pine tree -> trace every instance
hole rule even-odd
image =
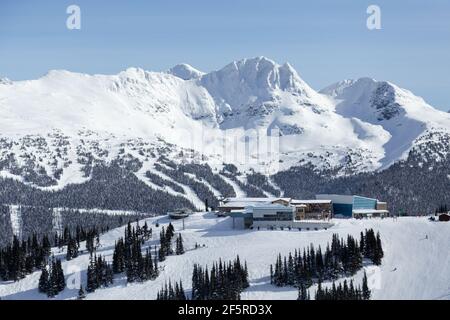
[[[184,254],[185,250],[184,252],[183,240],[181,235],[180,233],[176,241],[176,255],[179,255]]]
[[[365,237],[362,231],[361,230],[360,237],[360,248],[362,252],[363,256],[366,256],[366,246]]]
[[[186,297],[182,283],[181,279],[180,282],[179,287],[178,300],[186,300]]]
[[[87,282],[86,291],[89,292],[94,292],[97,288],[96,269],[95,261],[96,259],[97,258],[92,255],[90,255],[90,260],[87,271]]]
[[[383,259],[384,253],[382,247],[381,241],[379,233],[377,233],[374,250],[373,260],[374,264],[379,265],[381,265],[382,257]]]
[[[58,293],[64,290],[65,286],[66,286],[64,273],[62,267],[61,261],[58,259],[57,258],[55,265],[55,271],[54,269],[55,274],[56,286]]]
[[[369,300],[371,296],[371,292],[368,286],[368,281],[367,276],[365,271],[364,273],[362,285],[362,298],[365,300]]]
[[[38,286],[39,292],[43,293],[47,293],[49,289],[49,273],[46,267],[45,266],[42,270],[41,275],[39,279],[39,283]]]
[[[80,285],[80,288],[78,292],[78,296],[77,298],[78,300],[82,300],[86,298],[86,296],[82,285]]]
[[[298,299],[296,300],[309,300],[309,294],[306,287],[303,283],[301,283],[298,289]]]
[[[315,296],[315,300],[323,300],[324,293],[322,287],[322,283],[320,279],[319,278],[318,286]]]
[[[331,244],[327,244],[324,254],[320,246],[316,250],[312,244],[309,248],[303,249],[303,253],[299,250],[295,250],[293,256],[291,252],[283,258],[280,253],[274,265],[270,265],[271,283],[277,286],[295,286],[299,287],[303,283],[308,289],[317,279],[324,280],[335,280],[344,275],[353,275],[363,267],[363,256],[370,259],[376,264],[381,264],[381,259],[383,254],[379,233],[376,237],[372,229],[366,230],[365,234],[361,233],[361,238],[359,242],[349,234],[346,239],[340,238],[337,234],[333,234]]]
[[[227,264],[220,260],[217,262],[213,263],[211,270],[209,272],[207,266],[204,271],[199,265],[195,264],[194,265],[192,277],[192,300],[239,300],[241,291],[248,286],[248,271],[245,262],[242,266],[238,256],[234,261],[229,261]]]
[[[163,227],[160,234],[160,247],[158,251],[155,245],[155,259],[153,259],[150,249],[146,249],[145,256],[142,252],[142,245],[145,244],[145,239],[151,235],[151,229],[149,230],[146,222],[142,228],[137,223],[135,228],[129,223],[126,229],[124,238],[120,238],[115,244],[113,255],[112,267],[103,262],[105,272],[109,272],[116,273],[126,272],[127,282],[140,282],[155,279],[158,275],[158,260],[162,262],[170,251],[170,240],[168,235],[171,231],[167,232]],[[177,241],[178,249],[180,247]],[[112,279],[113,276],[108,277]]]
[[[270,283],[273,284],[274,275],[273,271],[273,267],[271,263],[270,268]]]

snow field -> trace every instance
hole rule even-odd
[[[193,264],[210,265],[220,259],[227,261],[235,258],[237,254],[248,263],[250,287],[241,295],[242,299],[296,299],[298,290],[290,287],[278,288],[269,284],[269,266],[274,263],[278,253],[285,255],[312,243],[316,246],[321,245],[323,249],[330,240],[333,233],[338,233],[342,238],[350,234],[359,238],[359,233],[368,227],[380,232],[385,256],[380,267],[368,265],[364,267],[367,272],[372,290],[372,299],[450,299],[450,273],[444,271],[450,269],[450,224],[446,223],[429,222],[426,218],[412,218],[357,220],[350,219],[344,220],[334,219],[335,226],[327,230],[313,231],[281,231],[232,229],[231,218],[219,218],[211,213],[196,213],[185,220],[185,230],[182,230],[182,220],[172,221],[176,231],[182,233],[186,254],[179,256],[170,256],[160,265],[162,269],[160,276],[156,280],[143,283],[127,284],[123,276],[116,275],[114,284],[110,287],[99,289],[95,293],[88,294],[87,299],[155,299],[157,292],[165,282],[182,280],[187,294],[190,290]],[[1,283],[0,288],[0,298],[5,299],[46,299],[45,295],[38,293],[37,286],[40,272],[36,272],[15,283]],[[124,226],[113,230],[101,236],[101,247],[98,253],[111,260],[115,241],[123,235]],[[76,270],[81,270],[81,278],[84,284],[89,256],[85,254],[68,262],[63,262],[63,268],[71,271],[65,274],[69,277],[79,273]],[[145,219],[153,229],[153,237],[148,244],[152,246],[158,243],[160,227],[169,223],[167,216]],[[55,299],[76,299],[77,290],[68,288]],[[361,281],[363,270],[353,277],[357,284]],[[317,287],[313,286],[309,289],[312,296]],[[196,243],[200,245],[199,249],[193,249]],[[156,228],[157,220],[160,225]]]

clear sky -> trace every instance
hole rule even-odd
[[[450,0],[371,1],[361,0],[275,0],[149,0],[145,1],[83,0],[0,0],[0,76],[16,80],[38,78],[51,69],[66,69],[78,72],[112,74],[131,66],[157,71],[164,70],[178,63],[186,62],[203,71],[215,70],[234,60],[264,55],[280,63],[288,61],[297,69],[303,79],[317,90],[342,79],[366,76],[393,82],[423,97],[431,104],[443,110],[450,110]],[[81,30],[67,30],[66,25],[66,7],[76,3],[81,9]],[[380,5],[382,29],[370,31],[366,28],[367,8],[371,4]]]

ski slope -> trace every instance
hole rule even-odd
[[[126,284],[126,278],[116,274],[113,286],[97,290],[87,295],[87,299],[155,299],[157,292],[167,280],[177,281],[181,279],[188,295],[191,287],[192,264],[210,265],[220,258],[224,260],[233,259],[238,253],[242,260],[247,261],[249,271],[250,287],[241,295],[242,299],[297,299],[297,290],[289,287],[278,288],[269,284],[269,265],[274,263],[278,253],[284,254],[312,243],[324,247],[334,232],[343,237],[350,233],[358,238],[360,232],[369,227],[380,232],[385,256],[380,268],[368,265],[364,267],[368,275],[373,299],[450,299],[450,250],[450,223],[429,222],[426,218],[411,217],[363,220],[344,220],[334,219],[335,226],[327,230],[313,231],[281,231],[232,229],[232,218],[219,218],[210,213],[197,213],[185,220],[185,230],[182,230],[182,221],[173,222],[176,232],[181,232],[187,253],[180,256],[169,256],[166,261],[160,264],[162,271],[156,280],[138,284]],[[47,299],[45,295],[38,293],[37,289],[40,272],[36,272],[15,283],[0,283],[0,298],[5,299]],[[84,287],[86,283],[86,270],[89,258],[85,252],[77,258],[62,264],[70,287],[66,289],[54,299],[75,299],[78,291],[76,280],[80,274]],[[111,260],[114,242],[123,235],[123,227],[113,230],[101,236],[101,247],[98,252]],[[146,244],[153,246],[159,242],[158,236],[161,227],[168,224],[168,217],[156,217],[145,220],[152,226],[154,238]],[[362,269],[354,278],[359,283],[363,273]],[[55,255],[64,258],[65,252],[54,251]],[[313,297],[316,288],[314,286],[309,289]],[[200,245],[200,249],[194,249],[195,243]],[[160,223],[159,228],[155,226],[156,220]]]
[[[15,205],[11,205],[10,208],[10,213],[11,227],[14,235],[21,239],[22,233],[22,220],[21,209],[19,206]]]

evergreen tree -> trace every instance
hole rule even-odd
[[[271,283],[277,286],[295,286],[301,288],[302,285],[309,287],[318,280],[333,280],[337,279],[341,276],[349,276],[353,275],[363,267],[363,257],[371,259],[373,263],[380,264],[383,253],[379,234],[375,235],[374,231],[370,229],[361,234],[359,242],[349,234],[346,239],[341,238],[336,234],[332,235],[331,243],[327,244],[325,252],[324,253],[319,245],[317,251],[312,244],[307,249],[303,249],[303,253],[299,250],[295,250],[293,255],[291,252],[283,258],[280,253],[274,265],[270,265],[270,275]]]
[[[43,293],[47,293],[49,290],[50,285],[49,282],[49,273],[46,267],[44,267],[43,269],[42,267],[41,277],[40,275],[38,287],[39,292]]]
[[[78,300],[82,300],[85,299],[86,296],[82,285],[80,285],[80,288],[78,292],[78,296],[77,298]]]
[[[111,267],[112,273],[120,273],[125,272],[127,277],[127,282],[140,282],[155,279],[158,275],[159,272],[157,260],[163,261],[166,255],[170,253],[169,247],[170,240],[166,231],[162,228],[160,236],[160,241],[161,245],[154,259],[153,258],[149,248],[146,249],[145,254],[142,253],[142,247],[145,243],[145,240],[151,236],[151,229],[148,229],[146,222],[142,228],[137,222],[135,229],[130,223],[126,227],[124,238],[120,238],[115,244],[114,248],[112,265]],[[106,267],[106,269],[109,273],[110,266]]]
[[[181,235],[180,233],[176,241],[176,255],[179,255],[184,254],[185,250],[184,252],[183,240]]]
[[[245,263],[242,265],[238,256],[234,261],[226,263],[220,260],[217,262],[213,263],[211,270],[209,272],[207,267],[204,269],[195,263],[192,276],[192,300],[240,300],[240,294],[248,285],[248,271]],[[162,290],[160,296],[164,296],[164,290]]]
[[[362,298],[365,300],[369,300],[371,296],[371,292],[368,286],[368,281],[367,276],[365,271],[364,273],[362,285]]]
[[[51,271],[55,273],[55,275],[54,275],[57,292],[59,292],[63,291],[66,285],[65,280],[64,272],[63,271],[61,262],[58,258],[55,263],[55,265],[54,270]]]
[[[98,285],[96,277],[96,267],[95,262],[96,258],[92,255],[90,255],[90,259],[87,271],[87,282],[86,291],[89,292],[93,292],[97,289]]]
[[[296,300],[309,300],[309,294],[306,287],[303,283],[301,283],[298,289],[298,299]]]

